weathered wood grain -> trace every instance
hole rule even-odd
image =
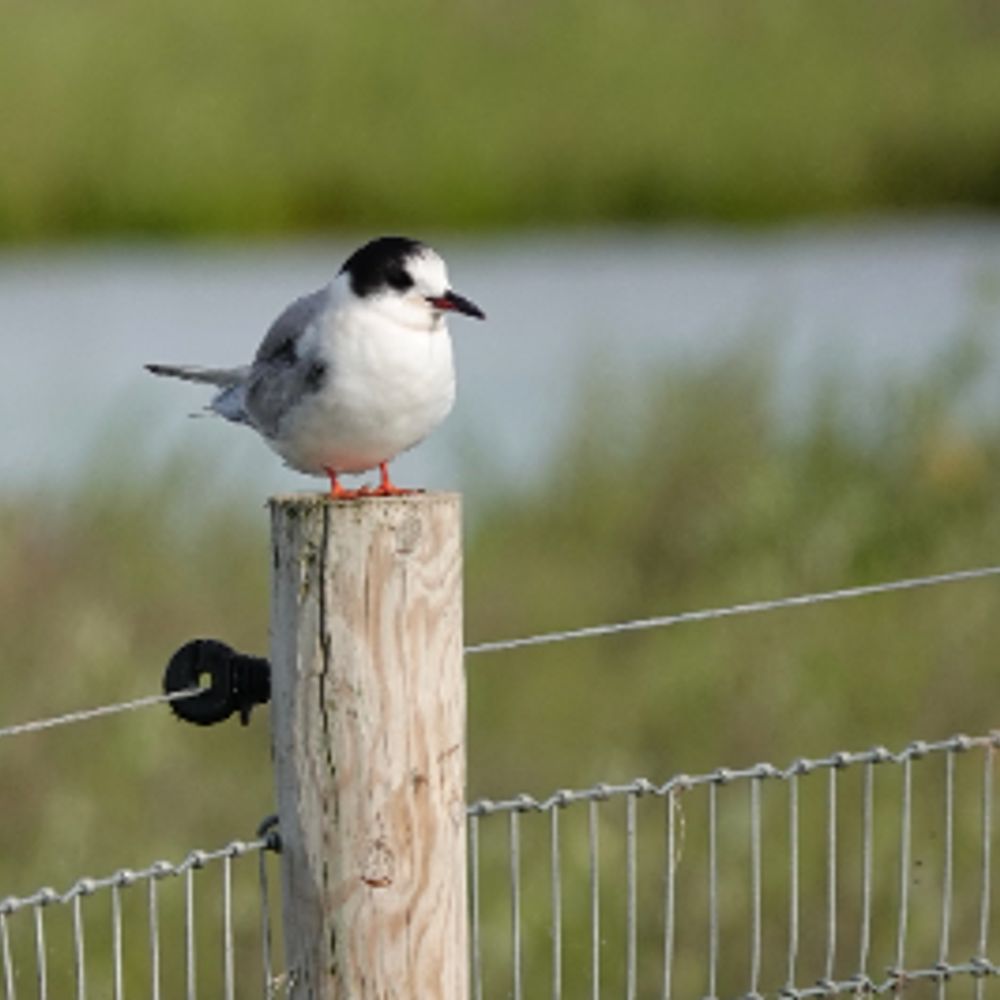
[[[467,999],[465,788],[465,681],[463,669],[460,501],[454,494],[432,494],[337,503],[316,496],[276,498],[271,502],[273,561],[271,638],[273,747],[283,853],[285,952],[295,1000],[386,1000],[390,998]]]

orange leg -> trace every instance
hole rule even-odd
[[[420,491],[417,490],[397,487],[390,479],[387,461],[379,464],[380,480],[380,484],[371,493],[376,496],[400,496],[409,495]]]
[[[330,481],[330,491],[329,495],[332,499],[341,500],[353,500],[358,498],[360,491],[347,489],[343,487],[339,481],[336,471],[328,467],[324,470],[327,474]]]

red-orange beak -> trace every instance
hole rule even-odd
[[[474,318],[485,319],[485,313],[470,300],[449,289],[443,296],[433,297],[428,297],[429,303],[436,309],[442,311],[455,311]]]

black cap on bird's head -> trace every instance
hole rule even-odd
[[[407,261],[425,250],[425,245],[416,240],[398,236],[382,236],[371,241],[354,251],[342,266],[341,272],[348,275],[352,291],[360,298],[384,290],[386,287],[405,292],[415,284],[406,267]]]
[[[418,299],[422,297],[435,312],[454,311],[485,320],[485,314],[474,303],[450,289],[443,260],[432,248],[417,240],[400,236],[381,236],[354,251],[342,266],[341,273],[346,275],[354,295],[361,298],[393,292]]]

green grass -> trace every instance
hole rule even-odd
[[[995,409],[974,423],[962,415],[985,367],[980,351],[970,346],[918,385],[886,387],[860,423],[844,384],[832,384],[793,429],[776,425],[768,358],[742,351],[709,366],[657,376],[627,408],[618,404],[613,376],[581,394],[580,412],[552,478],[525,491],[476,496],[466,554],[467,632],[473,641],[830,588],[996,562],[1000,547],[1000,436]],[[988,730],[998,722],[991,692],[1000,633],[995,583],[981,582],[532,650],[484,655],[470,660],[470,795],[494,797],[645,776],[660,782],[671,775],[884,744],[897,749],[914,739]],[[185,639],[212,634],[250,651],[266,649],[268,553],[262,500],[220,494],[209,468],[172,467],[139,482],[87,481],[60,497],[7,495],[0,503],[0,666],[3,724],[157,690],[164,660]],[[250,834],[272,803],[266,709],[248,727],[187,728],[159,709],[0,743],[0,896],[169,857]],[[533,981],[546,975],[544,835],[526,819],[528,973]],[[568,835],[566,932],[581,963],[586,956],[586,858],[576,834]],[[504,826],[485,841],[488,949],[493,955],[505,940]],[[621,825],[606,818],[607,906],[620,907]],[[704,804],[691,798],[685,872],[697,870]],[[620,915],[608,915],[607,975],[620,976]],[[678,976],[693,984],[704,956],[693,936]],[[725,836],[743,842],[746,813],[738,803],[726,812]],[[739,920],[744,886],[726,883],[727,919]],[[810,894],[822,887],[822,858],[803,858]],[[887,887],[875,900],[884,935],[893,897]],[[879,831],[878,858],[892,858],[889,821]],[[857,868],[856,844],[848,837],[843,847],[847,872]],[[656,965],[655,935],[642,939],[644,962]],[[815,969],[821,945],[804,945],[803,966]],[[977,820],[966,810],[959,821],[960,843]],[[967,892],[955,935],[970,924]],[[656,892],[643,883],[643,900],[656,911]],[[769,892],[781,891],[773,867],[767,870]],[[845,928],[856,928],[856,916],[845,903]]]
[[[127,0],[16,2],[6,11],[0,43],[0,240],[25,240],[110,233],[243,234],[339,229],[395,230],[640,222],[682,218],[754,221],[811,213],[1000,203],[1000,19],[990,5],[973,0],[917,0],[904,6],[848,0],[833,5],[786,0],[752,0],[735,8],[718,0],[465,4],[439,0],[268,4],[235,0],[176,0],[146,7]]]

